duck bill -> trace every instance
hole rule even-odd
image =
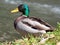
[[[13,13],[19,12],[18,8],[17,8],[13,10],[10,12]]]

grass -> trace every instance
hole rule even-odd
[[[59,24],[58,22],[57,27],[54,32],[50,32],[46,33],[50,35],[53,34],[56,36],[53,38],[48,39],[45,43],[41,44],[40,42],[41,38],[39,37],[34,38],[33,36],[30,36],[30,39],[26,38],[16,40],[8,42],[8,41],[1,43],[0,41],[0,45],[56,45],[57,42],[60,42],[60,22]]]

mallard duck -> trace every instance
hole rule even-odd
[[[49,31],[53,31],[54,29],[52,26],[42,20],[42,19],[34,17],[29,17],[29,11],[30,13],[29,8],[27,4],[22,4],[18,6],[19,7],[11,11],[11,13],[18,12],[18,11],[22,13],[22,15],[21,15],[14,21],[14,25],[15,29],[19,32],[21,36],[25,37],[26,35],[28,38],[28,34],[33,34],[35,36],[40,36],[40,34],[44,34]]]

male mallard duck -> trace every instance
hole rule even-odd
[[[53,27],[39,18],[40,19],[33,17],[29,17],[29,8],[27,4],[22,4],[17,7],[19,8],[15,8],[17,9],[11,11],[11,13],[18,12],[18,11],[22,12],[22,15],[15,20],[14,22],[14,26],[17,31],[22,35],[20,36],[28,36],[28,34],[33,34],[35,36],[39,36],[41,32],[41,34],[43,34],[47,32],[48,31],[53,31],[55,29]]]

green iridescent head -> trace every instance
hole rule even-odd
[[[22,4],[18,6],[18,10],[24,14],[24,15],[29,16],[30,11],[28,5],[26,4]]]
[[[18,6],[19,7],[15,9],[10,12],[13,13],[18,12],[18,11],[23,13],[23,15],[29,16],[30,11],[28,5],[26,4],[22,4]]]

